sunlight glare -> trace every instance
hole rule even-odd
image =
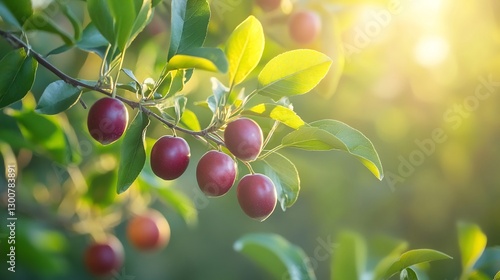
[[[415,4],[419,6],[419,8],[427,13],[435,14],[439,13],[443,5],[443,1],[441,0],[421,0],[415,3]]]
[[[428,37],[421,38],[417,44],[414,50],[414,57],[417,63],[425,67],[432,67],[437,66],[445,61],[448,56],[449,52],[449,45],[447,41],[443,37],[437,36],[426,36]]]

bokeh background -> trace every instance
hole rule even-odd
[[[126,252],[126,262],[120,279],[270,279],[266,273],[232,248],[234,241],[249,232],[270,232],[279,234],[301,247],[312,257],[316,248],[329,241],[334,242],[338,232],[347,229],[359,232],[368,239],[380,235],[407,240],[412,248],[432,248],[454,256],[454,260],[431,264],[430,279],[453,279],[459,275],[460,265],[455,223],[460,220],[478,223],[488,236],[488,246],[500,245],[500,145],[500,119],[498,114],[500,91],[500,2],[493,0],[460,1],[442,0],[284,1],[281,9],[268,13],[261,10],[250,0],[212,0],[212,20],[206,46],[222,46],[232,29],[252,13],[263,23],[267,42],[265,61],[285,50],[307,47],[325,52],[335,60],[332,71],[323,84],[309,94],[292,98],[295,110],[306,122],[321,119],[338,119],[362,131],[375,144],[384,167],[385,178],[380,182],[355,159],[341,152],[308,152],[287,149],[284,153],[297,164],[301,178],[301,192],[297,203],[284,213],[279,209],[265,222],[259,223],[247,218],[238,206],[234,189],[222,198],[206,200],[197,188],[194,172],[197,160],[207,149],[202,143],[187,137],[192,149],[192,161],[186,175],[164,186],[180,190],[193,200],[198,209],[197,226],[188,226],[178,213],[154,197],[137,198],[138,204],[148,200],[168,218],[172,231],[172,240],[165,250],[148,254],[138,252],[126,242],[123,216],[109,217],[116,224],[115,233],[123,242]],[[52,215],[58,213],[64,217],[64,194],[77,187],[75,182],[98,180],[113,182],[114,178],[97,177],[116,169],[119,143],[102,149],[91,142],[85,127],[86,110],[77,105],[66,113],[57,116],[58,120],[72,126],[81,144],[82,162],[68,173],[63,167],[54,168],[51,160],[23,149],[19,155],[18,214],[18,279],[90,279],[82,264],[81,255],[90,237],[63,230],[60,221]],[[151,25],[138,37],[124,64],[135,71],[139,80],[158,75],[167,52],[169,25],[169,6],[161,4]],[[309,46],[296,45],[289,39],[287,24],[290,13],[308,8],[322,14],[323,34],[317,42]],[[71,75],[85,79],[96,79],[100,63],[98,56],[71,51],[49,58],[53,63]],[[185,91],[190,99],[189,108],[199,114],[203,126],[211,119],[208,110],[194,106],[192,101],[204,100],[210,93],[209,73],[197,72]],[[40,34],[29,38],[35,49],[44,54],[62,43],[54,35]],[[35,100],[55,77],[41,68],[33,92]],[[319,279],[329,278],[329,259],[317,262],[316,273]],[[153,139],[170,132],[154,121],[147,135]],[[82,1],[69,1],[68,5],[84,20],[88,20]],[[0,112],[0,127],[15,127],[11,118]],[[0,40],[0,55],[4,54],[10,49],[4,40]],[[90,105],[99,95],[91,93],[83,99]],[[71,28],[57,13],[53,19],[59,20],[64,28]],[[264,120],[256,119],[266,131],[271,125]],[[5,211],[1,210],[0,216],[4,221]],[[1,254],[2,268],[6,262]]]

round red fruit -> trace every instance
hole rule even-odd
[[[237,196],[241,209],[250,217],[259,221],[263,221],[269,217],[275,209],[277,202],[277,195],[275,187],[269,177],[261,174],[250,174],[243,177],[238,184],[237,191]]]
[[[159,177],[165,180],[173,180],[179,177],[184,173],[188,166],[190,158],[190,149],[188,143],[181,137],[163,136],[153,145],[150,159],[152,171]]]
[[[212,150],[203,155],[197,165],[196,174],[198,185],[203,192],[208,196],[217,197],[226,194],[234,183],[237,171],[237,166],[235,161],[228,155],[222,152]]]
[[[242,160],[249,161],[256,159],[262,150],[263,138],[262,130],[256,122],[250,119],[245,118],[241,118],[229,123],[225,129],[224,134],[224,139],[226,146],[233,155]]]
[[[107,275],[120,268],[123,262],[124,255],[124,251],[123,247],[121,243],[117,238],[113,236],[109,236],[105,242],[95,243],[91,244],[87,249],[84,256],[84,261],[87,268],[91,273],[98,276]]]
[[[163,215],[157,211],[152,209],[144,213],[134,217],[130,220],[127,226],[127,236],[132,245],[134,245],[137,249],[145,251],[157,249],[165,247],[169,243],[171,233],[169,224]]]
[[[293,40],[297,43],[303,45],[311,44],[319,37],[321,29],[321,19],[319,15],[315,12],[311,11],[300,11],[291,15],[288,26],[290,35]]]
[[[256,0],[256,4],[263,10],[267,12],[269,12],[275,10],[280,7],[281,3],[281,0]]]
[[[128,112],[124,105],[120,100],[114,98],[106,97],[95,102],[90,109],[88,114],[87,123],[88,130],[93,138],[102,144],[105,145],[112,143],[119,139],[123,135],[128,123]]]

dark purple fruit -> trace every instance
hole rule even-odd
[[[218,151],[212,150],[203,155],[197,165],[196,174],[197,181],[200,188],[207,196],[212,196],[216,197],[226,194],[234,183],[237,171],[237,166],[234,160],[226,154]]]
[[[262,221],[266,219],[271,215],[275,208],[277,203],[277,193],[274,185],[270,178],[261,174],[250,174],[243,177],[238,184],[237,191],[237,196],[240,206],[245,213],[250,217],[257,220]]]
[[[233,155],[242,160],[249,161],[256,159],[262,150],[263,138],[262,130],[256,122],[250,119],[245,118],[241,118],[229,123],[225,129],[224,134],[224,139],[226,146]]]
[[[87,121],[88,130],[93,138],[102,144],[105,145],[112,143],[119,139],[123,135],[128,123],[128,112],[124,105],[120,100],[114,98],[106,97],[95,102],[89,111]]]
[[[156,141],[152,148],[150,160],[152,171],[159,177],[165,180],[173,180],[181,176],[187,168],[190,160],[190,148],[187,142],[183,138],[170,136],[163,136]]]

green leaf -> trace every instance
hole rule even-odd
[[[207,103],[210,110],[215,114],[219,108],[224,107],[227,101],[227,96],[229,92],[229,88],[225,87],[217,78],[213,77],[211,79],[212,84],[212,88],[213,94],[207,98]]]
[[[168,73],[161,83],[158,87],[157,92],[158,93],[163,97],[167,97],[171,95],[173,95],[181,91],[184,87],[185,78],[186,70],[172,70],[168,72]]]
[[[338,242],[338,246],[335,251],[331,263],[331,280],[340,279],[362,279],[362,276],[365,270],[367,250],[365,240],[357,233],[350,231],[342,231],[337,238]]]
[[[307,264],[308,258],[302,249],[290,243],[281,236],[274,234],[247,234],[236,241],[233,246],[234,250],[239,252],[245,255],[264,268],[276,279],[305,280],[315,280],[316,278],[313,269]]]
[[[172,181],[162,181],[152,172],[150,164],[146,164],[139,176],[137,182],[141,188],[147,192],[151,192],[159,198],[164,204],[173,208],[184,220],[189,226],[194,226],[197,224],[198,216],[196,205],[191,198],[172,186]],[[154,141],[150,138],[146,139],[150,143],[149,147],[153,146]],[[150,154],[150,149],[148,149],[148,154]]]
[[[10,52],[0,60],[0,109],[20,100],[26,95],[33,85],[38,64],[32,57],[27,55],[24,49],[18,49]]]
[[[418,277],[415,271],[410,268],[403,269],[400,275],[400,280],[418,280]]]
[[[146,113],[140,111],[131,123],[124,136],[123,142],[121,145],[121,150],[118,174],[117,191],[118,194],[122,193],[128,189],[139,175],[144,166],[146,159],[145,144],[145,136],[146,130],[150,122]]]
[[[182,53],[190,49],[201,47],[203,45],[207,32],[210,15],[210,10],[209,3],[205,0],[179,0],[175,1],[172,1],[171,22],[171,33],[170,44],[168,54],[168,61],[177,54]]]
[[[215,48],[193,48],[177,54],[175,55],[169,60],[168,67],[169,70],[182,69],[198,69],[205,70],[213,72],[219,72],[223,73],[227,72],[228,67],[228,63],[224,53],[221,49]]]
[[[109,43],[114,44],[115,42],[114,20],[110,10],[108,0],[87,0],[87,7],[91,20],[93,24],[100,33],[106,38]],[[123,2],[131,2],[127,0]]]
[[[345,151],[357,157],[380,181],[383,177],[383,169],[378,155],[371,141],[359,131],[339,121],[333,120],[320,120],[311,123],[296,130],[283,137],[282,141],[282,145],[286,147],[293,147],[308,150],[318,151],[331,150],[340,150]]]
[[[225,51],[229,64],[229,80],[231,85],[236,85],[242,82],[248,75],[258,64],[262,56],[264,50],[265,38],[262,26],[258,19],[253,16],[249,16],[245,21],[238,25],[229,38],[226,45]]]
[[[48,85],[44,91],[38,102],[35,112],[42,114],[57,114],[66,110],[70,108],[75,104],[76,104],[81,95],[82,91],[80,88],[71,85],[61,80],[58,80]]]
[[[175,120],[177,125],[179,123],[186,108],[187,100],[188,99],[184,96],[180,95],[175,98],[175,102],[174,109],[176,115],[176,119]]]
[[[82,24],[81,24],[79,19],[69,7],[69,6],[64,3],[64,0],[58,0],[59,6],[66,17],[67,17],[71,24],[73,28],[74,34],[74,36],[73,36],[75,40],[79,40],[81,38],[82,30]],[[60,2],[63,1],[63,3]]]
[[[139,86],[141,85],[141,84],[135,76],[132,70],[124,68],[120,69],[131,79]]]
[[[477,270],[473,270],[467,277],[466,279],[469,280],[489,280],[493,279],[492,276],[490,276],[482,272]]]
[[[500,268],[500,249],[499,245],[494,247],[489,247],[484,250],[480,257],[476,262],[473,267],[474,270],[478,271],[478,270],[487,274],[494,275]],[[487,278],[491,280],[491,277]]]
[[[24,27],[25,30],[38,30],[48,32],[59,36],[63,40],[66,45],[73,45],[74,41],[73,37],[69,34],[57,23],[49,17],[47,13],[42,11],[34,14],[32,16],[29,20],[25,22]]]
[[[152,6],[154,7],[161,3],[163,0],[152,0]]]
[[[293,163],[289,159],[282,155],[275,152],[263,159],[267,166],[268,167],[265,172],[271,179],[277,189],[278,197],[282,210],[284,211],[295,203],[298,197],[300,190],[300,179],[298,171]]]
[[[500,271],[499,271],[495,274],[494,279],[495,280],[500,280]]]
[[[381,280],[385,279],[384,277],[385,273],[394,262],[398,260],[400,256],[408,247],[408,243],[406,242],[399,242],[393,246],[391,251],[380,260],[375,267],[373,271],[373,280]],[[385,247],[389,245],[384,244]]]
[[[181,216],[188,225],[193,226],[197,224],[197,210],[195,205],[193,201],[187,196],[182,192],[173,188],[169,187],[163,188],[153,188],[159,197],[166,205],[170,206],[176,210]]]
[[[134,82],[130,82],[126,84],[118,83],[117,82],[116,87],[122,89],[135,93],[139,92],[138,91],[137,84]]]
[[[276,100],[286,96],[290,96],[304,94],[313,89],[326,75],[331,65],[332,61],[330,58],[322,53],[313,50],[301,49],[283,53],[270,60],[264,67],[258,76],[258,80],[259,84],[258,89],[259,94],[270,97]]]
[[[152,6],[153,8],[152,0],[135,0],[136,15],[135,20],[133,25],[131,34],[129,37],[128,44],[130,44],[137,36],[150,22],[153,16],[153,11]]]
[[[103,36],[114,46],[123,52],[150,20],[152,15],[152,9],[151,0],[88,0],[87,5],[88,11],[92,21]]]
[[[6,22],[20,29],[24,22],[30,18],[33,13],[32,5],[30,0],[18,0],[14,1],[10,0],[0,0],[0,17]]]
[[[464,276],[469,274],[472,270],[473,266],[482,254],[486,246],[487,242],[487,238],[478,225],[470,223],[460,222],[458,225],[458,238],[461,256],[462,264],[462,273]]]
[[[281,105],[268,103],[262,103],[242,112],[243,115],[246,115],[263,117],[278,121],[296,130],[306,124],[292,109],[285,107]]]
[[[435,250],[429,249],[418,249],[412,250],[406,252],[401,255],[399,259],[392,264],[386,272],[384,276],[389,277],[413,265],[432,261],[448,259],[453,259],[448,255],[443,253]]]
[[[88,188],[86,196],[90,201],[93,204],[103,208],[111,205],[114,201],[117,195],[114,187],[116,183],[117,179],[117,174],[115,169],[113,169],[105,173],[97,173],[89,177],[87,182]]]
[[[175,71],[171,71],[170,73],[172,73],[172,78],[169,89],[166,95],[167,96],[175,94],[180,91],[184,88],[185,70],[179,70]]]
[[[109,43],[103,36],[99,31],[95,25],[91,21],[85,28],[82,33],[81,39],[76,43],[78,48],[87,52],[92,52],[98,54],[102,58],[104,58],[106,53],[107,47]],[[112,60],[113,56],[111,53],[110,57],[110,61]]]
[[[198,119],[196,114],[192,111],[188,109],[186,109],[182,115],[181,119],[180,124],[184,126],[184,127],[193,131],[201,131],[201,126]]]
[[[60,164],[65,165],[71,161],[70,153],[71,149],[68,145],[67,138],[62,127],[61,127],[59,119],[55,116],[48,116],[40,115],[32,111],[12,111],[9,114],[16,119],[22,134],[25,139],[36,147],[34,151],[38,153],[46,156]]]

